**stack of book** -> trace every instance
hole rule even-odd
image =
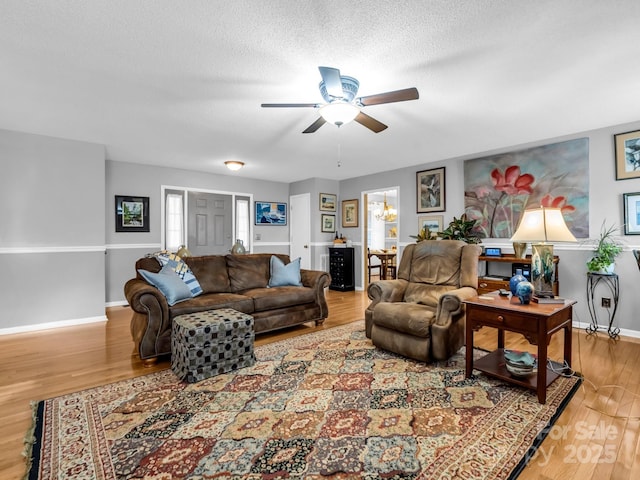
[[[534,294],[531,299],[533,302],[543,304],[543,303],[548,304],[561,304],[565,302],[565,299],[561,297],[557,296],[547,297],[539,297]]]

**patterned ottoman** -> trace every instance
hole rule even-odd
[[[254,365],[255,361],[253,346],[255,335],[253,327],[255,322],[252,316],[227,308],[182,315],[175,317],[173,323],[171,343],[172,350],[171,369],[182,380],[191,383],[199,381],[215,375]]]

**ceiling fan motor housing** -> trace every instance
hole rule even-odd
[[[353,77],[345,76],[340,76],[342,87],[343,93],[342,100],[349,103],[353,101],[357,94],[359,87],[359,81]],[[324,80],[320,82],[319,87],[322,97],[328,104],[337,99],[328,94]]]

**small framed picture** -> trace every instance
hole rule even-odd
[[[255,201],[255,225],[266,225],[283,226],[287,224],[287,203],[271,202],[261,202]]]
[[[431,238],[438,238],[437,232],[441,232],[443,229],[444,218],[443,215],[418,215],[418,232],[422,231],[425,226],[428,226]]]
[[[640,235],[640,192],[628,193],[623,194],[624,212],[624,231],[625,235]]]
[[[142,197],[115,195],[115,232],[150,232],[149,213],[149,197]]]
[[[337,202],[337,196],[334,194],[320,193],[319,197],[320,199],[319,203],[321,211],[329,211],[336,212],[337,208],[336,206]]]
[[[615,146],[616,176],[616,180],[622,180],[640,177],[640,130],[628,132],[614,135]]]
[[[422,171],[417,172],[416,177],[417,205],[417,213],[424,213],[445,211],[445,167]]]
[[[358,199],[353,199],[351,200],[344,200],[342,203],[342,228],[354,227],[358,227]]]
[[[335,228],[335,215],[322,214],[321,217],[321,231],[327,233],[335,233],[336,229]]]

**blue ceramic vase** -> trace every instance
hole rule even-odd
[[[517,291],[516,291],[518,284],[522,282],[528,280],[522,274],[522,269],[516,269],[516,273],[515,275],[511,277],[509,284],[512,295],[515,296],[517,295]]]
[[[526,280],[518,283],[516,290],[516,294],[519,299],[521,304],[529,304],[534,291],[534,287],[531,283]]]

